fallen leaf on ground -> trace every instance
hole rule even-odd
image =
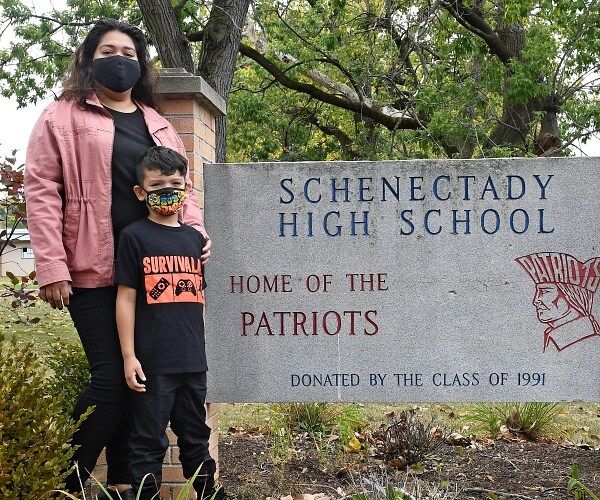
[[[502,425],[500,428],[500,432],[503,438],[509,441],[518,441],[518,437],[513,434],[506,425]]]
[[[456,433],[452,433],[446,438],[446,442],[451,445],[456,446],[466,446],[470,445],[470,440],[462,435],[458,433],[454,432]]]
[[[400,457],[400,458],[393,459],[387,462],[388,465],[395,468],[399,470],[403,470],[407,466],[407,462],[404,458]]]
[[[344,451],[348,453],[355,453],[359,452],[361,448],[361,444],[359,440],[354,436],[353,436],[348,443],[348,444],[344,445]]]

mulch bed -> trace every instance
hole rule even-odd
[[[343,453],[337,444],[329,449],[321,443],[319,448],[306,436],[296,436],[285,460],[278,459],[270,450],[270,439],[259,432],[250,433],[235,431],[221,434],[219,449],[220,459],[220,475],[229,495],[242,499],[277,498],[332,499],[347,498],[367,488],[369,484],[387,482],[406,489],[418,498],[491,499],[566,499],[574,497],[566,491],[573,464],[577,465],[582,482],[597,494],[600,490],[600,451],[591,447],[551,441],[532,442],[518,439],[506,439],[474,441],[465,446],[452,446],[444,443],[418,467],[411,469],[394,467],[392,462],[384,460],[371,446],[371,452]],[[430,493],[436,486],[439,493]]]

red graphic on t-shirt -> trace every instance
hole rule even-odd
[[[202,279],[197,275],[182,273],[178,274],[173,274],[174,294],[175,292],[174,302],[199,302],[204,303],[204,301],[200,284]]]
[[[157,256],[153,257],[144,257],[143,262],[143,270],[145,274],[145,288],[148,304],[179,302],[193,302],[204,303],[200,259],[183,256]]]
[[[173,302],[174,294],[174,290],[172,284],[172,274],[154,274],[145,276],[145,286],[148,304],[159,303],[166,303]]]

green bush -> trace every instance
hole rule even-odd
[[[47,389],[50,395],[60,399],[63,412],[70,414],[75,406],[78,398],[89,382],[89,364],[82,347],[79,344],[67,343],[63,341],[59,341],[51,344],[49,350],[44,357],[44,364],[50,368],[51,372],[48,379]]]
[[[562,433],[556,424],[556,420],[564,405],[559,403],[535,402],[518,403],[511,403],[488,404],[486,403],[476,404],[470,413],[463,418],[469,423],[474,424],[496,438],[502,432],[503,427],[510,432],[530,440],[534,440],[544,435],[557,435]]]
[[[326,403],[282,403],[274,405],[273,409],[277,420],[281,420],[284,425],[291,430],[302,431],[311,434],[323,434],[334,424],[337,417],[337,411],[331,406]]]
[[[354,436],[355,431],[361,427],[360,410],[354,405],[330,403],[278,403],[271,406],[271,416],[269,430],[270,452],[274,461],[285,460],[289,455],[294,438],[303,433],[309,436],[318,452],[322,451],[323,438],[335,434],[339,436],[338,444],[347,445]]]
[[[73,422],[68,413],[63,412],[63,402],[61,396],[48,392],[47,369],[35,352],[33,343],[17,344],[15,339],[9,342],[0,337],[0,498],[9,498],[13,500],[35,500],[52,497],[52,491],[62,486],[68,473],[69,464],[74,449],[68,444],[79,423]]]
[[[279,403],[272,406],[273,419],[272,423],[279,432],[282,428],[289,432],[300,431],[316,437],[321,437],[330,433],[336,428],[340,435],[342,443],[345,444],[353,436],[354,430],[360,426],[360,415],[358,410],[355,406],[330,403]]]

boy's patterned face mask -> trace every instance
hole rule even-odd
[[[149,208],[161,215],[168,216],[176,214],[182,207],[186,198],[186,190],[172,187],[167,187],[151,191],[147,191],[146,203]]]

